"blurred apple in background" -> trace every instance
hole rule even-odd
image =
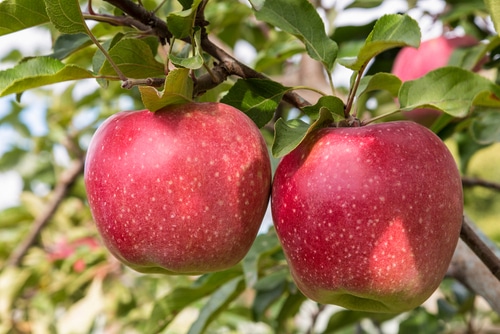
[[[418,49],[411,47],[406,47],[402,48],[396,57],[393,66],[392,73],[401,79],[403,82],[419,78],[431,71],[447,65],[454,51],[458,48],[469,47],[477,44],[478,40],[471,36],[449,37],[443,35],[433,39],[423,41]],[[428,127],[441,115],[440,111],[434,109],[422,108],[402,113],[407,118]]]

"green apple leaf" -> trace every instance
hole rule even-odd
[[[383,3],[383,0],[356,0],[346,7],[345,8],[345,9],[358,8],[375,8],[379,6]]]
[[[168,15],[166,21],[168,29],[172,33],[174,37],[180,39],[185,38],[190,36],[194,26],[194,21],[196,16],[196,12],[201,0],[193,0],[190,5],[189,8],[179,12],[173,12]]]
[[[268,23],[295,36],[305,44],[307,52],[312,58],[322,63],[329,74],[332,71],[338,50],[337,44],[327,36],[323,22],[313,5],[308,0],[268,0],[264,2],[252,0],[251,2],[256,14],[257,19]]]
[[[281,247],[277,237],[274,229],[270,229],[266,234],[259,234],[253,244],[249,251],[245,257],[242,261],[242,266],[245,280],[248,287],[253,287],[256,283],[258,279],[259,273],[259,263],[262,258],[278,251],[282,248]]]
[[[155,87],[149,86],[139,86],[140,91],[143,104],[150,111],[154,112],[163,108],[169,105],[172,105],[186,103],[192,101],[193,87],[193,82],[189,74],[190,69],[175,69],[170,71],[166,79],[163,92],[159,92]]]
[[[267,309],[285,293],[287,288],[289,273],[285,268],[271,273],[261,278],[255,286],[256,294],[252,306],[253,319],[260,322]]]
[[[321,110],[325,109],[327,111],[331,112],[333,118],[335,122],[341,121],[345,119],[344,110],[344,105],[343,101],[339,98],[334,96],[322,96],[315,105],[303,107],[302,109],[305,114],[311,118],[311,120],[315,120],[319,118]]]
[[[495,110],[488,109],[479,111],[477,114],[477,116],[473,118],[469,129],[474,140],[478,143],[484,145],[491,144],[495,142],[500,142],[500,110],[498,109]]]
[[[50,20],[59,31],[66,34],[84,33],[88,34],[89,32],[84,20],[80,7],[79,0],[43,0],[46,6],[46,10]]]
[[[241,268],[236,267],[228,270],[204,275],[199,278],[189,286],[180,286],[167,293],[163,298],[159,298],[155,301],[153,309],[150,316],[150,320],[147,324],[144,333],[157,333],[162,331],[175,317],[179,313],[188,305],[202,298],[211,294],[223,285],[233,279],[241,280]]]
[[[20,63],[14,67],[0,72],[0,97],[16,93],[20,93],[26,90],[56,83],[73,80],[77,80],[90,78],[94,78],[93,74],[85,69],[74,65],[66,65],[60,61],[51,57],[36,57]]]
[[[499,2],[495,0],[485,0],[486,5],[492,21],[497,32],[500,32],[500,2]]]
[[[272,119],[277,108],[283,96],[290,88],[284,86],[274,81],[263,79],[239,79],[224,97],[221,101],[240,110],[249,116],[256,124],[259,128],[264,126]]]
[[[190,328],[187,334],[199,334],[204,333],[209,324],[214,320],[217,315],[221,312],[235,299],[245,290],[245,283],[243,277],[236,277],[223,285],[212,294],[207,302],[201,310],[197,318]]]
[[[91,44],[92,42],[87,34],[81,33],[75,34],[64,34],[58,37],[54,44],[54,53],[49,56],[62,60],[67,57],[76,51],[82,48]]]
[[[299,119],[293,119],[285,122],[281,117],[275,124],[275,136],[271,150],[274,157],[278,158],[287,154],[296,148],[304,139],[309,134],[317,129],[331,125],[335,120],[332,112],[326,108],[320,108],[319,117],[315,122],[310,125]]]
[[[364,319],[372,319],[378,323],[382,323],[383,322],[391,319],[397,316],[398,314],[373,313],[360,311],[344,310],[340,310],[332,315],[329,320],[326,327],[324,333],[335,333],[339,331],[348,326],[358,323]]]
[[[393,14],[389,14],[381,17],[375,24],[372,31],[367,38],[357,57],[353,58],[342,58],[338,60],[340,64],[355,71],[358,71],[366,66],[371,59],[377,55],[389,49],[396,47],[408,46],[419,47],[421,36],[420,29],[417,22],[408,15]]]
[[[0,3],[0,36],[12,33],[21,30],[39,25],[50,21],[47,14],[45,5],[43,1],[23,0],[7,0]]]
[[[500,109],[500,87],[489,80],[475,73],[456,67],[447,66],[430,72],[421,78],[403,83],[399,92],[399,101],[402,110],[412,110],[416,108],[426,107],[437,109],[456,117],[463,117],[468,114],[472,106],[495,107]]]
[[[136,79],[154,77],[162,77],[165,75],[164,65],[156,60],[152,51],[148,44],[140,39],[125,38],[120,40],[109,50],[109,54],[115,63],[119,68],[127,77]],[[109,62],[106,60],[99,71],[100,74],[113,76],[117,74]]]
[[[397,97],[399,90],[401,86],[402,82],[398,77],[392,74],[380,72],[370,76],[366,76],[362,78],[360,84],[356,93],[357,97],[365,93],[374,91],[383,90],[388,91],[393,97]]]
[[[291,286],[296,288],[288,290],[296,290],[294,291],[290,291],[288,295],[282,304],[278,314],[276,318],[277,324],[277,333],[285,333],[284,329],[286,328],[286,324],[289,319],[294,317],[299,311],[301,306],[307,299],[294,285]]]
[[[175,65],[179,67],[188,68],[193,70],[201,68],[203,66],[204,60],[202,55],[201,44],[201,29],[196,29],[193,37],[192,46],[184,49],[188,52],[192,50],[195,53],[192,55],[187,55],[183,56],[170,53],[169,56],[170,61]]]

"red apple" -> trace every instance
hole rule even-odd
[[[435,290],[443,279],[458,241],[463,212],[461,177],[451,154],[441,140],[427,128],[409,121],[401,121],[349,128],[324,128],[307,137],[297,148],[282,159],[276,171],[272,191],[271,204],[274,223],[293,277],[299,289],[309,298],[320,303],[335,304],[354,310],[395,313],[412,309],[424,302]]]
[[[169,107],[154,113],[146,110],[117,113],[105,121],[96,132],[88,149],[84,177],[90,208],[99,232],[107,248],[121,261],[139,272],[175,274],[196,274],[224,270],[238,263],[246,254],[255,239],[267,207],[270,191],[271,175],[270,162],[266,145],[258,128],[245,114],[230,106],[219,103],[190,103],[183,105]]]
[[[443,36],[438,37],[422,42],[419,48],[407,47],[402,48],[396,57],[393,66],[392,73],[401,79],[403,82],[419,78],[431,71],[447,65],[454,50],[460,48],[476,45],[479,42],[474,38],[470,36],[451,37]],[[420,108],[402,113],[406,118],[414,121],[426,126],[431,126],[434,121],[441,115],[440,111],[428,108]]]

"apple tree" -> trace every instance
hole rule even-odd
[[[0,333],[389,333],[492,332],[500,329],[500,171],[500,86],[498,77],[500,6],[493,0],[400,1],[218,0],[5,0],[0,3],[0,43],[16,42],[1,53],[0,84],[0,169],[4,180],[19,179],[20,194],[6,180],[3,191],[10,202],[0,208]]]

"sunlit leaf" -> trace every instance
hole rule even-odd
[[[42,24],[48,22],[49,18],[47,15],[45,5],[43,1],[23,0],[7,0],[0,2],[0,36]]]
[[[76,0],[42,0],[45,2],[47,13],[51,21],[60,32],[68,34],[83,33],[89,33],[81,11],[79,2]]]
[[[168,74],[163,91],[158,91],[155,87],[147,86],[140,86],[139,88],[144,106],[151,111],[157,111],[169,105],[181,104],[192,101],[193,87],[193,82],[189,75],[189,69],[175,69]]]
[[[486,0],[484,1],[487,7],[496,30],[498,33],[500,30],[500,2],[499,2],[495,0]]]
[[[177,287],[161,298],[155,301],[154,307],[150,315],[148,324],[145,329],[147,333],[155,333],[160,331],[168,325],[182,309],[194,302],[213,293],[224,284],[233,279],[239,282],[241,275],[241,271],[234,268],[229,270],[201,276],[199,279],[190,286],[183,286]]]
[[[356,93],[358,96],[368,92],[383,90],[388,91],[392,96],[397,97],[399,89],[400,89],[402,82],[397,76],[387,73],[380,72],[375,74],[371,76],[367,76],[362,78],[360,84]]]
[[[430,72],[423,77],[416,80],[404,82],[399,93],[399,99],[402,110],[411,110],[421,107],[427,107],[437,109],[456,117],[462,117],[468,114],[472,105],[495,107],[500,107],[500,87],[489,80],[475,73],[456,67],[444,67]]]
[[[93,78],[93,74],[86,70],[75,65],[66,65],[58,60],[51,57],[36,57],[21,63],[10,69],[4,71],[0,71],[0,97],[15,93],[19,93],[29,89],[66,81]]]
[[[338,60],[340,64],[355,71],[358,71],[367,65],[372,58],[386,50],[396,47],[408,46],[419,47],[421,35],[419,25],[414,19],[407,15],[389,14],[381,17],[375,24],[372,31],[368,37],[356,58],[342,58]]]
[[[263,3],[253,0],[251,2],[256,12],[256,16],[258,20],[265,21],[295,36],[305,44],[307,52],[312,58],[321,62],[327,71],[332,71],[338,49],[337,44],[327,36],[323,22],[316,10],[310,2],[306,0],[268,0]]]
[[[245,287],[244,281],[242,277],[236,277],[223,285],[213,293],[208,301],[201,310],[197,318],[190,328],[187,334],[199,334],[203,333],[212,320],[221,312],[237,297],[242,293]]]

